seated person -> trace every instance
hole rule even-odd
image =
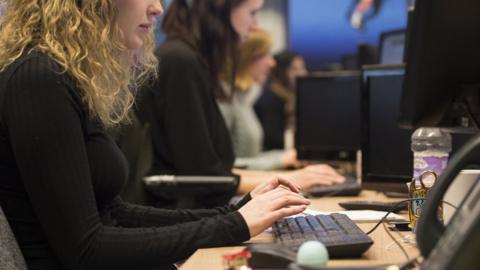
[[[257,115],[263,128],[265,136],[264,139],[264,150],[282,149],[286,148],[284,135],[287,130],[292,130],[294,125],[295,107],[295,102],[296,82],[297,78],[307,75],[305,63],[302,57],[290,51],[286,51],[275,56],[276,65],[272,72],[271,84],[267,85],[254,106]]]
[[[213,188],[196,195],[195,204],[190,207],[213,207],[226,203],[233,195],[247,193],[264,181],[265,177],[272,177],[271,173],[258,172],[232,171],[235,158],[233,147],[227,128],[215,99],[228,99],[220,84],[220,76],[226,70],[234,71],[232,60],[240,43],[246,39],[249,33],[255,26],[255,16],[263,1],[259,0],[232,0],[232,12],[225,13],[219,7],[225,5],[224,1],[215,2],[203,1],[175,1],[165,16],[162,27],[167,39],[155,53],[160,60],[158,78],[155,82],[142,89],[138,99],[138,114],[141,121],[151,125],[154,162],[151,174],[198,175],[222,176],[235,174],[239,175],[238,185],[228,190],[220,190]],[[309,169],[290,173],[302,189],[315,184],[330,184],[343,181],[343,177],[327,166],[317,166]],[[182,205],[177,196],[165,192],[161,197],[161,205]],[[199,2],[200,8],[191,8],[190,4]]]
[[[16,0],[8,2],[5,15],[0,24],[0,125],[0,204],[16,238],[30,270],[87,269],[91,270],[174,269],[173,263],[185,259],[199,248],[238,244],[262,232],[280,218],[302,212],[310,202],[298,194],[298,188],[291,181],[279,178],[264,183],[245,196],[238,205],[208,210],[164,210],[126,204],[117,197],[129,172],[125,159],[113,141],[105,132],[105,128],[116,125],[124,119],[132,105],[135,88],[141,80],[155,74],[156,61],[152,51],[153,45],[152,24],[163,11],[159,0],[126,1],[96,0]],[[192,3],[194,10],[207,1],[199,0]],[[242,6],[253,0],[243,0],[237,5]],[[178,0],[172,5],[187,4],[182,0]]]
[[[272,43],[271,37],[268,33],[261,30],[256,30],[250,34],[248,38],[240,47],[240,54],[233,92],[228,83],[224,83],[224,89],[228,94],[232,95],[232,99],[228,101],[219,101],[219,105],[231,137],[236,157],[234,166],[247,169],[268,170],[283,169],[300,165],[299,161],[296,158],[296,152],[293,150],[288,151],[280,150],[262,151],[264,134],[262,127],[256,115],[253,107],[255,103],[262,91],[262,87],[269,76],[270,71],[275,65],[275,61],[271,55]]]

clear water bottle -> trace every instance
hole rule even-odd
[[[409,194],[411,199],[417,199],[409,202],[409,214],[412,230],[416,233],[417,226],[417,222],[420,218],[423,206],[428,196],[428,192],[437,180],[438,176],[442,174],[446,167],[448,162],[449,154],[451,150],[451,138],[450,134],[442,131],[438,128],[418,128],[413,134],[411,138],[411,148],[414,154],[413,178],[409,188]],[[438,215],[439,220],[443,220],[443,207],[439,206]]]
[[[419,180],[420,176],[427,171],[433,171],[438,176],[443,172],[447,165],[450,152],[451,152],[451,137],[449,133],[443,131],[438,128],[418,128],[413,134],[411,138],[411,149],[414,155],[414,170],[413,175],[415,179]],[[435,179],[432,174],[423,179],[424,184],[431,187]]]

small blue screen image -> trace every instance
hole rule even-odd
[[[407,23],[408,0],[383,0],[378,13],[374,14],[371,10],[365,17],[369,17],[364,26],[361,30],[357,30],[352,27],[350,23],[350,17],[358,0],[289,0],[289,43],[292,50],[302,55],[305,59],[309,68],[316,69],[324,69],[336,64],[340,63],[342,56],[349,55],[355,55],[357,51],[357,45],[361,43],[367,43],[378,47],[381,32],[405,28]]]

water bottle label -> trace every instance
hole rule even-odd
[[[414,233],[416,233],[417,226],[417,222],[421,215],[423,206],[430,190],[434,183],[437,179],[438,175],[433,171],[427,170],[418,177],[413,179],[409,186],[409,194],[410,198],[415,200],[409,201],[408,207],[411,227]],[[443,221],[443,207],[439,205],[438,212],[438,217],[440,221]],[[424,181],[429,177],[433,177],[432,183],[429,187]]]
[[[411,227],[412,228],[414,232],[416,232],[417,224],[417,222],[420,217],[427,193],[428,189],[418,188],[419,189],[414,189],[410,190],[410,198],[413,199],[417,199],[409,202],[409,215]],[[416,182],[415,185],[416,187]]]
[[[449,156],[445,153],[440,154],[422,153],[414,153],[414,179],[418,179],[420,175],[426,171],[432,171],[439,175],[443,172],[447,165]],[[431,187],[433,185],[434,179],[432,176],[429,176],[424,179],[424,184]]]

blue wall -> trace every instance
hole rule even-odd
[[[157,46],[161,44],[165,39],[165,34],[160,30],[162,21],[169,6],[173,0],[164,0],[163,2],[162,0],[164,7],[163,5],[164,11],[164,15],[159,19],[157,24],[155,33],[156,41]]]
[[[380,13],[369,21],[363,31],[357,31],[350,26],[348,14],[352,6],[353,0],[289,0],[289,42],[292,49],[304,56],[307,62],[308,66],[315,69],[320,68],[324,68],[334,63],[339,63],[342,55],[349,54],[356,54],[356,44],[366,42],[374,45],[378,45],[380,33],[390,30],[405,28],[407,20],[407,0],[385,0]]]

